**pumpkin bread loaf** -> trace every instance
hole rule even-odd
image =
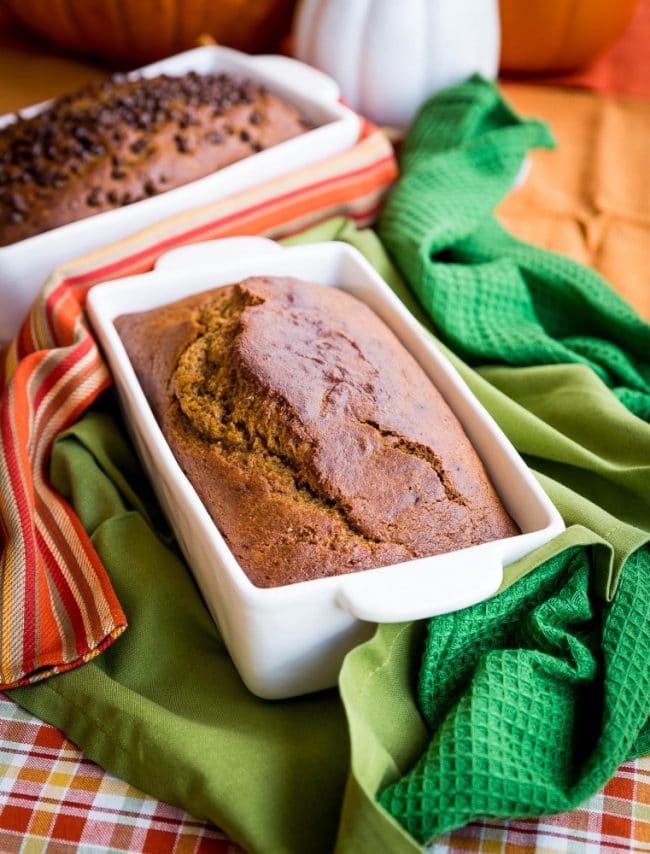
[[[149,311],[120,317],[115,324],[159,424],[176,457],[239,562],[255,585],[268,587],[398,563],[513,535],[519,531],[501,504],[473,447],[439,392],[385,324],[363,303],[337,289],[289,278],[254,277]]]
[[[239,81],[226,74],[201,74],[190,72],[180,77],[162,76],[130,80],[120,76],[60,98],[33,118],[20,118],[0,130],[0,247],[103,211],[123,206],[201,178],[227,165],[305,132],[309,125],[294,108],[252,81]]]

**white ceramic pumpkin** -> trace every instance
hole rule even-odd
[[[496,75],[499,57],[499,17],[497,0],[301,0],[294,21],[294,50],[298,58],[330,74],[340,85],[343,96],[350,105],[377,123],[403,128],[409,124],[418,108],[429,95],[438,89],[459,82],[474,71],[492,79]]]

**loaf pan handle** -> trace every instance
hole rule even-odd
[[[202,268],[227,265],[229,263],[238,262],[253,255],[269,254],[283,251],[281,246],[268,238],[256,237],[234,237],[220,239],[182,246],[171,250],[160,256],[156,262],[154,269],[168,271],[181,269],[194,270]]]
[[[419,559],[390,567],[342,576],[342,583],[337,595],[337,604],[353,616],[361,620],[379,623],[390,623],[422,619],[462,609],[488,598],[498,590],[503,578],[503,567],[500,549],[490,549],[487,544],[459,552]]]
[[[298,83],[309,92],[310,96],[329,103],[338,101],[340,96],[340,89],[337,83],[330,76],[303,62],[289,57],[277,55],[250,56],[250,62],[259,69],[262,74],[265,70],[279,78],[283,78],[294,86]]]

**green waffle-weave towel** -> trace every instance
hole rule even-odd
[[[604,785],[624,759],[650,750],[650,678],[648,630],[650,619],[650,552],[646,546],[628,559],[613,603],[605,604],[591,589],[589,552],[584,548],[571,549],[548,561],[489,602],[430,621],[419,685],[419,705],[432,733],[431,742],[413,770],[381,793],[380,801],[421,843],[482,816],[531,817],[571,810]]]
[[[401,160],[402,175],[385,206],[378,231],[444,341],[469,364],[541,365],[579,362],[591,367],[629,409],[644,420],[650,420],[650,326],[594,271],[560,255],[531,246],[510,236],[493,217],[493,210],[514,184],[530,147],[553,145],[548,129],[540,122],[519,120],[501,98],[495,87],[478,77],[436,95],[423,108],[406,141]]]
[[[598,580],[593,551],[580,546],[561,552],[493,599],[463,611],[433,619],[429,623],[418,688],[418,704],[431,733],[429,745],[411,771],[382,791],[380,801],[420,843],[481,816],[525,817],[570,810],[605,783],[624,759],[650,750],[650,550],[646,544],[626,560],[618,583],[606,588]],[[528,366],[576,363],[588,366],[634,414],[650,419],[650,328],[596,273],[567,259],[515,240],[497,224],[492,210],[513,184],[529,147],[551,143],[544,125],[521,121],[508,109],[493,86],[477,78],[433,97],[420,113],[404,148],[401,178],[384,209],[379,233],[443,339],[471,363]],[[549,420],[561,418],[566,429],[573,406],[559,382],[542,389],[530,372],[527,379],[549,395]],[[520,399],[525,399],[525,376],[513,379],[512,372],[492,367],[482,373]],[[570,468],[561,460],[544,464],[549,474],[566,476]],[[647,504],[634,518],[642,531],[650,528]],[[580,492],[593,492],[582,471]],[[579,419],[583,438],[588,434],[588,418]],[[617,440],[626,447],[625,433]]]

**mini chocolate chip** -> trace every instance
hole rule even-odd
[[[182,135],[178,134],[174,136],[174,140],[177,149],[179,153],[187,153],[190,151],[189,146],[186,139]]]
[[[121,159],[118,155],[112,153],[111,158],[111,162],[113,166],[118,167],[122,164],[122,160]]]
[[[111,177],[115,180],[121,180],[127,177],[127,172],[121,169],[117,168],[113,168],[111,172]]]
[[[12,192],[9,197],[12,205],[14,209],[22,213],[26,212],[28,208],[26,203],[24,199],[20,194],[16,192]]]
[[[252,142],[251,145],[252,150],[257,153],[261,151],[265,148],[264,147],[261,143],[257,142]]]
[[[156,194],[156,189],[155,185],[152,180],[149,179],[144,182],[144,189],[147,195],[151,196]]]
[[[141,152],[147,145],[147,141],[143,136],[135,141],[131,144],[130,149],[132,153],[137,154]]]
[[[257,125],[261,124],[263,118],[261,113],[256,110],[250,114],[249,118],[250,124]]]
[[[87,197],[86,202],[89,206],[94,207],[99,207],[101,204],[101,197],[100,199],[101,192],[101,188],[95,187]]]
[[[159,182],[163,184],[168,182],[168,177],[164,174],[160,174],[159,177]]]
[[[132,197],[130,193],[129,192],[125,192],[121,198],[121,205],[126,205],[130,203],[132,199]]]
[[[250,140],[250,136],[249,132],[245,129],[242,129],[239,134],[240,139],[244,142],[249,142]]]
[[[124,141],[124,135],[121,131],[116,129],[117,130],[114,130],[111,136],[112,136],[113,141],[119,143]]]
[[[118,203],[119,196],[118,195],[114,190],[110,190],[107,194],[107,199],[109,203],[114,205]]]

